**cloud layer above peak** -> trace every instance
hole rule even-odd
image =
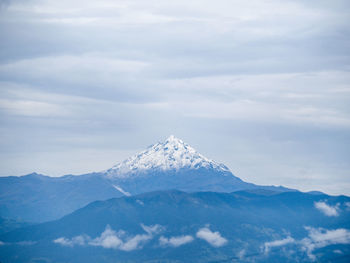
[[[319,190],[329,193],[348,193],[349,147],[350,112],[348,101],[350,96],[349,57],[349,2],[344,0],[329,3],[325,1],[226,1],[147,1],[134,0],[119,2],[110,0],[94,1],[60,1],[17,0],[0,2],[0,119],[1,123],[0,138],[1,175],[22,175],[34,171],[51,175],[76,174],[107,169],[148,145],[174,133],[214,160],[225,163],[238,176],[258,184],[280,184],[303,190]]]

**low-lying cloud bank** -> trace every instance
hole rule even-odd
[[[145,243],[153,238],[154,235],[159,233],[163,228],[159,225],[149,226],[141,225],[145,233],[136,235],[131,237],[127,235],[125,231],[121,231],[115,232],[108,224],[105,229],[100,236],[93,239],[86,235],[82,235],[74,237],[69,239],[62,237],[54,240],[53,242],[64,246],[68,246],[72,247],[76,245],[85,246],[83,245],[98,246],[105,248],[117,249],[125,251],[130,251],[142,248]]]
[[[342,228],[333,230],[329,230],[321,228],[305,227],[308,232],[308,236],[301,240],[296,240],[291,237],[290,236],[284,239],[271,241],[272,242],[265,242],[263,248],[266,255],[270,250],[271,248],[276,247],[284,246],[293,244],[294,245],[300,246],[301,250],[305,251],[311,260],[316,260],[316,256],[312,253],[317,249],[322,248],[331,245],[335,245],[350,244],[350,231]]]
[[[339,204],[338,204],[334,206],[329,205],[326,203],[322,201],[318,202],[315,202],[314,205],[315,207],[327,216],[331,217],[332,216],[338,216],[339,214]]]
[[[80,246],[97,246],[112,249],[117,249],[125,251],[130,251],[142,248],[144,244],[153,239],[156,235],[161,233],[165,228],[157,224],[152,226],[147,226],[140,224],[145,233],[132,236],[128,235],[125,231],[121,230],[117,232],[112,229],[108,224],[100,236],[93,238],[87,235],[81,235],[70,238],[60,237],[52,241],[63,246],[73,247],[77,245]],[[220,247],[226,244],[227,240],[221,236],[221,235],[218,231],[212,232],[207,226],[198,230],[196,237],[204,240],[214,247]],[[170,246],[173,247],[178,247],[192,242],[196,239],[190,235],[180,235],[171,237],[159,236],[159,246],[164,247]]]

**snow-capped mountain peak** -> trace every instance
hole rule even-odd
[[[142,173],[153,170],[159,171],[178,170],[182,168],[193,169],[205,168],[218,170],[222,172],[228,172],[229,170],[225,165],[217,163],[216,162],[205,157],[199,153],[193,148],[186,143],[172,135],[167,138],[165,142],[159,142],[147,148],[146,150],[139,153],[114,166],[105,172],[110,176],[123,177],[135,174]]]

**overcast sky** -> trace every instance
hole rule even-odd
[[[36,172],[54,176],[104,170],[153,143],[164,140],[171,134],[182,139],[207,157],[226,164],[236,176],[253,183],[281,185],[306,190],[319,190],[332,194],[350,194],[350,1],[331,0],[278,1],[274,0],[215,0],[179,0],[175,1],[135,0],[122,1],[62,0],[0,0],[0,176],[21,175]]]

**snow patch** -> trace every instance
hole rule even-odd
[[[157,143],[149,147],[144,151],[137,154],[114,166],[105,172],[109,176],[122,178],[131,175],[149,170],[167,171],[168,170],[178,170],[182,168],[195,169],[205,168],[218,170],[224,172],[229,172],[229,169],[225,165],[217,163],[216,162],[205,157],[199,153],[192,147],[172,135],[164,142]]]
[[[126,196],[128,196],[128,197],[132,195],[128,192],[126,191],[125,191],[120,187],[116,185],[113,185],[113,187]]]

